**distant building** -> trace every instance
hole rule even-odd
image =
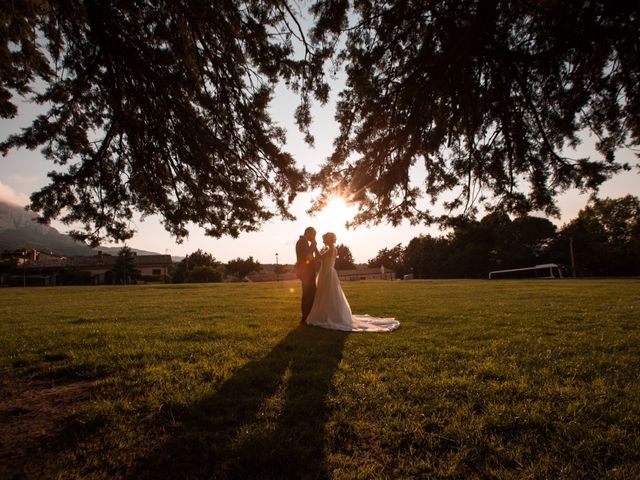
[[[29,261],[35,261],[39,252],[35,250],[31,249],[18,249],[13,251],[6,250],[0,254],[0,259],[5,260],[13,259],[17,265],[21,265]]]
[[[107,284],[113,283],[113,275],[112,271],[118,257],[100,252],[93,256],[73,256],[67,257],[50,255],[33,250],[29,252],[26,259],[20,265],[24,276],[31,280],[25,284],[36,285],[60,285],[69,283],[69,278],[73,277],[72,283]],[[170,272],[172,260],[170,255],[141,255],[135,257],[135,269],[139,272],[143,282],[165,282]]]

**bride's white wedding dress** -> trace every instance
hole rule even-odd
[[[306,320],[307,324],[334,330],[365,332],[387,332],[397,329],[401,323],[394,318],[380,318],[367,315],[353,315],[349,304],[341,287],[338,275],[335,269],[336,247],[330,247],[329,251],[321,257],[321,266],[317,278],[317,288],[312,308]]]

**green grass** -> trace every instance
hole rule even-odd
[[[0,367],[5,388],[33,378],[62,383],[82,379],[96,379],[90,398],[79,405],[79,413],[70,418],[55,446],[45,448],[47,475],[53,478],[398,478],[640,478],[640,280],[345,282],[344,289],[354,312],[398,317],[402,328],[390,334],[345,333],[298,326],[299,284],[290,283],[0,289]]]

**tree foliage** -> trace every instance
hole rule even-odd
[[[118,255],[112,269],[113,277],[113,281],[116,283],[128,284],[133,280],[140,278],[141,274],[139,270],[136,269],[136,255],[129,246],[125,246],[118,251]]]
[[[572,240],[577,275],[640,275],[640,198],[630,195],[615,199],[596,199],[579,212],[577,217],[564,226],[551,245],[553,256],[566,265],[571,265],[569,244]]]
[[[224,271],[221,262],[217,261],[213,255],[199,249],[188,255],[177,264],[172,275],[172,281],[175,283],[193,283],[216,282],[222,281],[224,277]]]
[[[594,189],[613,173],[627,166],[615,161],[614,152],[619,146],[640,144],[640,5],[636,2],[583,1],[565,2],[547,1],[439,0],[431,1],[355,1],[354,19],[342,53],[348,81],[336,108],[340,129],[333,154],[315,177],[317,185],[349,195],[361,205],[355,224],[387,220],[396,225],[405,217],[413,221],[442,221],[457,213],[469,216],[490,193],[494,197],[487,208],[522,214],[536,209],[557,215],[556,195],[568,188]],[[579,143],[578,133],[587,129],[596,135],[602,159],[567,158],[564,150]],[[447,213],[439,218],[418,201],[424,193],[434,203],[442,194]],[[412,175],[423,168],[426,173],[424,184],[416,183]]]
[[[203,283],[222,282],[224,278],[224,271],[222,268],[209,265],[197,265],[190,269],[187,279],[188,283]]]
[[[281,264],[276,264],[273,269],[274,273],[278,275],[283,274],[290,273],[291,269],[289,266]]]
[[[7,274],[14,274],[18,269],[18,262],[16,257],[10,256],[12,257],[0,257],[0,275]]]
[[[383,266],[387,269],[393,270],[400,279],[407,271],[407,268],[405,260],[405,250],[401,243],[397,245],[391,248],[384,248],[378,252],[376,256],[368,261],[368,266],[371,268],[377,268]]]
[[[258,272],[262,270],[262,266],[259,262],[254,260],[252,256],[249,256],[246,260],[239,257],[233,260],[230,260],[226,265],[225,269],[227,274],[234,276],[241,279],[252,273]]]
[[[2,152],[18,147],[39,148],[54,164],[49,184],[31,196],[31,205],[44,222],[60,217],[65,222],[85,225],[73,234],[96,245],[104,235],[118,241],[131,237],[133,211],[160,215],[168,231],[181,240],[192,221],[214,237],[254,230],[273,215],[290,218],[289,206],[297,193],[308,188],[307,175],[282,148],[286,133],[271,120],[268,109],[277,82],[283,82],[301,95],[294,118],[310,144],[311,100],[327,101],[326,61],[343,62],[347,87],[340,93],[336,115],[340,128],[333,153],[314,176],[312,185],[323,188],[316,209],[337,190],[360,205],[355,222],[445,221],[459,214],[472,215],[477,204],[487,200],[490,209],[522,214],[537,209],[556,215],[555,196],[568,188],[595,189],[608,177],[624,167],[613,154],[620,145],[640,145],[640,7],[637,2],[489,0],[376,1],[318,0],[309,3],[311,30],[303,31],[302,4],[294,0],[247,0],[210,2],[95,0],[58,2],[17,0],[0,4],[0,116],[7,119],[18,114],[14,95],[28,98],[49,108],[32,125],[1,143]],[[567,158],[566,147],[577,145],[581,130],[594,132],[602,159]],[[443,200],[448,213],[438,216],[419,200],[424,194],[429,201]],[[413,175],[422,168],[426,175],[422,185]]]
[[[343,244],[339,244],[336,248],[337,252],[337,256],[335,264],[335,269],[339,270],[355,269],[355,264],[354,259],[349,247]]]
[[[290,219],[289,204],[305,186],[305,176],[288,153],[281,149],[286,133],[271,120],[268,108],[276,83],[281,80],[300,93],[302,100],[296,118],[300,127],[308,132],[310,95],[326,102],[328,91],[322,71],[326,48],[305,44],[302,56],[295,53],[292,37],[301,35],[293,8],[284,0],[216,2],[95,0],[60,2],[15,0],[0,5],[0,117],[11,118],[18,112],[11,94],[26,96],[50,109],[25,130],[8,138],[1,146],[2,152],[14,147],[43,148],[44,155],[56,164],[48,185],[31,196],[31,208],[41,213],[43,222],[61,216],[65,223],[82,222],[86,230],[72,233],[96,246],[104,235],[120,241],[131,237],[133,208],[145,215],[160,214],[167,229],[179,239],[187,235],[188,221],[203,226],[209,235],[218,236],[252,230],[276,213]]]
[[[408,245],[405,254],[405,261],[407,265],[417,277],[476,277],[485,278],[490,270],[533,266],[538,263],[545,263],[553,260],[548,258],[547,248],[556,233],[556,228],[549,220],[537,217],[525,216],[512,219],[503,212],[494,212],[483,217],[480,221],[464,219],[459,221],[447,236],[438,238],[423,236],[412,239]]]
[[[547,219],[529,216],[511,218],[502,212],[493,212],[478,220],[458,219],[451,231],[445,236],[435,237],[430,235],[414,237],[405,248],[400,243],[391,249],[382,249],[375,258],[369,261],[370,266],[377,267],[383,264],[387,267],[396,268],[396,273],[405,271],[419,278],[486,278],[490,270],[495,270],[528,267],[545,263],[557,263],[563,267],[566,274],[571,274],[570,241],[573,241],[576,269],[579,276],[615,276],[640,274],[640,199],[630,195],[616,199],[596,199],[579,212],[577,217],[559,229]]]

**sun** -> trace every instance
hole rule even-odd
[[[338,243],[343,243],[347,235],[347,230],[345,224],[349,221],[353,220],[357,212],[357,207],[346,202],[344,198],[338,196],[334,196],[329,200],[325,206],[312,220],[312,222],[317,231],[320,239],[325,232],[332,232],[336,234],[338,238]]]

